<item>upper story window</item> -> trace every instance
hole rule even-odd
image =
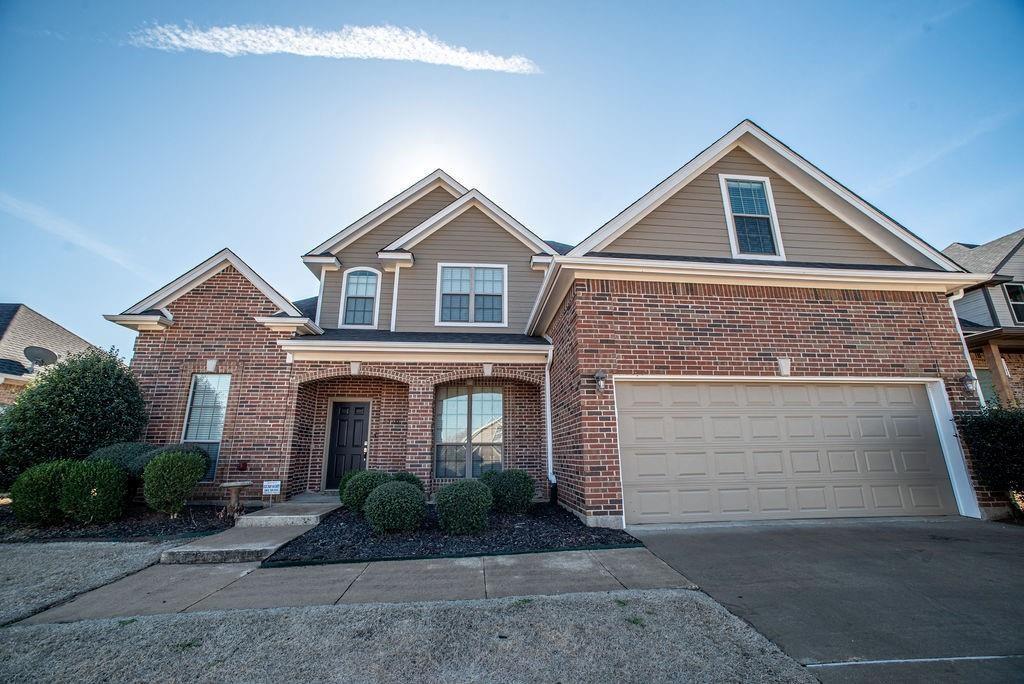
[[[726,215],[732,256],[737,258],[780,259],[785,258],[769,179],[765,177],[739,176],[721,174],[720,180]]]
[[[1024,324],[1024,284],[1012,283],[1005,283],[1004,287],[1015,322],[1019,324]]]
[[[381,282],[380,273],[374,269],[359,267],[345,271],[344,276],[342,298],[342,315],[340,321],[340,327],[377,328],[378,304]]]
[[[500,327],[507,326],[507,269],[506,265],[482,264],[439,264],[435,325],[491,326]]]
[[[216,469],[227,408],[227,400],[231,382],[231,374],[222,374],[201,373],[193,375],[182,439],[182,443],[195,444],[206,452],[210,460],[209,469],[202,480],[213,481]]]

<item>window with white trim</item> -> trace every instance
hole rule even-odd
[[[453,478],[478,477],[485,473],[502,470],[503,438],[503,393],[500,387],[476,387],[471,382],[464,385],[444,386],[437,389],[435,416],[435,478]]]
[[[1004,283],[1004,287],[1015,323],[1024,324],[1024,284],[1012,283]]]
[[[505,326],[507,309],[506,294],[507,268],[502,265],[440,264],[438,276],[438,294],[436,323],[443,325]]]
[[[376,327],[377,302],[380,288],[380,274],[374,270],[368,269],[355,269],[346,271],[343,289],[343,298],[342,317],[340,323],[340,327]]]
[[[202,373],[193,375],[182,439],[182,443],[195,445],[203,449],[209,457],[210,462],[209,469],[202,480],[213,481],[216,470],[226,413],[231,380],[231,374],[218,374]]]
[[[769,178],[720,175],[722,190],[730,236],[730,243],[734,257],[765,258],[777,258],[783,255],[777,218],[773,202]]]

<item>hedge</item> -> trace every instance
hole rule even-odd
[[[145,465],[159,452],[155,446],[142,442],[122,442],[100,448],[92,452],[86,459],[93,461],[109,461],[120,467],[132,478],[140,480]]]
[[[523,514],[528,510],[533,501],[536,488],[535,481],[525,471],[512,469],[501,471],[491,471],[482,476],[481,481],[492,491],[494,511],[515,514]]]
[[[468,534],[485,530],[488,523],[488,514],[493,502],[491,491],[487,486],[477,480],[469,479],[448,484],[441,488],[436,495],[436,508],[441,529],[453,534]]]
[[[426,506],[424,493],[414,485],[407,482],[391,481],[378,486],[369,494],[363,507],[364,515],[374,531],[379,534],[413,531],[419,527],[425,516]]]
[[[207,470],[208,459],[203,451],[187,447],[172,448],[168,447],[161,450],[143,469],[143,491],[146,502],[152,509],[177,517]]]
[[[418,488],[420,492],[425,492],[425,486],[423,480],[413,473],[405,471],[401,471],[392,474],[392,479],[396,481],[408,483]]]
[[[111,461],[73,461],[67,468],[61,484],[59,501],[60,509],[67,518],[81,524],[110,522],[117,519],[122,515],[128,492],[128,476],[126,472]]]
[[[340,498],[343,504],[351,511],[358,513],[362,512],[363,507],[370,493],[379,486],[392,481],[391,476],[385,472],[373,470],[364,470],[353,476],[346,485],[344,490],[340,490]]]
[[[12,510],[18,521],[31,524],[53,524],[61,521],[63,517],[59,503],[60,491],[64,476],[68,468],[76,462],[69,460],[56,460],[32,466],[19,475],[11,488]]]
[[[982,484],[990,490],[1004,492],[1024,492],[1024,408],[1005,408],[997,405],[987,407],[978,413],[962,415],[959,419],[959,431],[968,448],[974,473]]]

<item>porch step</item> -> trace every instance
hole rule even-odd
[[[236,527],[243,528],[292,526],[310,526],[318,524],[327,514],[340,507],[340,502],[336,499],[328,503],[313,503],[289,501],[278,504],[246,514],[239,518],[236,523]]]
[[[160,562],[166,564],[237,563],[261,561],[271,555],[282,546],[315,526],[316,525],[301,525],[246,527],[236,526],[223,532],[196,540],[185,545],[166,550],[161,555]]]

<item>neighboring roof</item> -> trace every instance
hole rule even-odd
[[[224,248],[206,260],[126,310],[121,315],[146,315],[149,310],[162,308],[220,272],[229,265],[234,267],[283,312],[291,316],[301,316],[299,310],[287,299],[271,286],[239,257],[228,248]]]
[[[444,332],[393,332],[382,330],[339,329],[331,328],[324,331],[323,335],[317,336],[316,341],[323,341],[380,342],[378,343],[398,342],[446,343],[459,344],[473,343],[482,344],[523,344],[545,346],[550,345],[545,339],[524,334],[502,333],[466,333]]]
[[[0,338],[2,338],[8,327],[18,310],[23,305],[19,303],[0,303]]]
[[[37,312],[30,307],[20,303],[2,303],[0,307],[0,375],[19,377],[29,375],[32,362],[25,354],[25,348],[32,346],[43,347],[61,357],[69,353],[83,351],[93,346],[89,342],[47,317]]]
[[[579,256],[602,249],[702,173],[716,161],[742,143],[741,138],[749,135],[766,153],[775,154],[796,170],[806,175],[828,191],[824,196],[837,197],[865,217],[870,225],[876,225],[935,264],[948,271],[960,271],[959,266],[919,237],[837,181],[749,119],[745,119],[667,178],[573,248],[570,256]],[[905,263],[906,259],[883,244],[865,229],[847,221],[853,228]],[[773,169],[806,193],[805,184],[791,174],[777,169]],[[763,154],[745,147],[755,157],[767,164]]]
[[[546,243],[560,255],[564,255],[569,253],[573,249],[573,245],[551,240],[545,240]]]
[[[629,259],[642,259],[664,261],[675,261],[730,264],[762,266],[766,264],[763,260],[720,257],[648,254],[638,254],[607,252],[590,252],[584,256]],[[828,262],[813,262],[788,261],[778,262],[774,265],[810,268],[841,269],[858,269],[888,271],[932,272],[944,272],[937,269],[930,269],[922,267],[902,265],[836,263]]]
[[[329,256],[342,244],[367,232],[431,192],[442,187],[454,197],[458,197],[468,192],[465,187],[441,169],[437,169],[340,231],[327,240],[307,252],[307,256]]]
[[[452,203],[389,244],[383,251],[411,250],[418,243],[471,208],[477,208],[497,224],[530,248],[541,254],[554,255],[555,251],[551,246],[528,229],[493,202],[477,189],[471,189]]]
[[[1005,263],[1024,243],[1024,228],[980,245],[973,245],[965,243],[953,243],[941,251],[946,255],[970,271],[984,273],[997,272]]]
[[[317,295],[304,299],[291,302],[295,308],[299,311],[301,315],[307,318],[315,319],[318,299]]]

